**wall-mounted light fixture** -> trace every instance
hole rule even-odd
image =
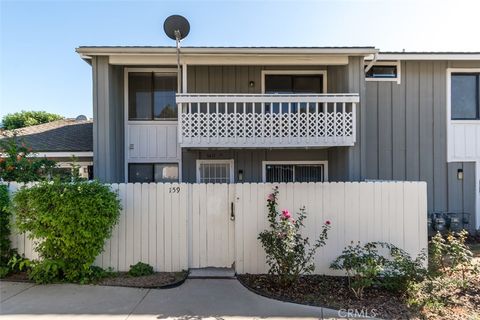
[[[249,87],[253,88],[255,86],[255,82],[253,81],[249,81]]]
[[[457,172],[457,179],[459,180],[463,180],[464,176],[463,169],[458,169]]]
[[[238,170],[238,178],[237,176],[238,180],[239,181],[243,181],[243,170],[239,169],[241,170]]]

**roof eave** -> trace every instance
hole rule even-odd
[[[299,55],[303,54],[326,55],[348,55],[365,56],[378,53],[378,49],[371,47],[333,48],[246,48],[201,48],[185,47],[180,50],[185,54],[196,55],[230,54],[231,55],[265,55],[269,54],[284,55]],[[76,52],[84,59],[89,59],[91,56],[104,55],[152,55],[175,54],[177,50],[173,47],[161,47],[157,48],[147,47],[77,47]]]
[[[377,59],[378,61],[387,60],[391,60],[389,61],[396,60],[480,60],[480,53],[475,52],[469,53],[457,53],[451,52],[453,53],[379,53]]]

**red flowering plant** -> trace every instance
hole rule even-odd
[[[289,211],[285,209],[279,212],[278,207],[278,196],[279,192],[278,187],[275,187],[272,193],[267,197],[268,219],[270,228],[261,232],[258,237],[266,253],[266,260],[269,267],[269,274],[277,276],[280,283],[285,286],[295,283],[302,274],[309,274],[313,272],[315,268],[313,261],[314,256],[318,248],[323,247],[326,243],[328,230],[332,227],[330,221],[326,221],[322,227],[319,235],[314,244],[310,245],[309,237],[303,237],[300,231],[304,226],[304,221],[307,216],[305,207],[300,208],[295,220]]]
[[[7,181],[27,182],[44,180],[50,175],[52,170],[55,166],[56,162],[45,158],[39,158],[31,157],[32,149],[17,137],[16,133],[11,134],[3,133],[3,137],[0,138],[0,180]]]

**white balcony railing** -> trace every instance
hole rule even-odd
[[[176,98],[179,112],[178,117],[179,142],[181,147],[213,148],[217,147],[242,148],[270,148],[305,147],[353,146],[355,142],[356,130],[356,105],[359,101],[359,94],[196,94],[178,94]]]

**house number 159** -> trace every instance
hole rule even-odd
[[[169,193],[179,193],[180,191],[180,187],[170,187],[169,189]]]

